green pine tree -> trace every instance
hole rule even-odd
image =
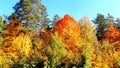
[[[103,35],[104,35],[106,27],[107,27],[107,20],[103,14],[98,13],[96,18],[94,19],[96,20],[92,20],[93,22],[97,27],[96,28],[97,34],[96,34],[98,38],[98,40],[101,40]]]
[[[43,25],[45,27],[48,23],[50,20],[51,19],[47,18],[48,15],[46,11],[46,7],[41,3],[41,0],[21,0],[13,7],[15,11],[11,16],[12,17],[18,18],[18,19],[22,21],[23,25],[25,28],[25,29],[30,30],[34,30],[34,29],[39,27],[40,29]]]

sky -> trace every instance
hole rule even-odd
[[[100,13],[105,15],[106,17],[108,13],[109,13],[115,17],[117,18],[118,16],[120,19],[120,0],[42,0],[42,4],[46,6],[48,14],[50,19],[53,19],[54,15],[57,14],[61,17],[62,17],[66,14],[68,14],[77,20],[77,21],[83,17],[84,16],[88,16],[92,21],[97,15],[97,13]],[[12,7],[20,0],[1,0],[0,3],[0,14],[1,16],[5,15],[9,15],[13,12],[14,12],[13,8]]]

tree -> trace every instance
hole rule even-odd
[[[61,17],[57,14],[56,14],[53,19],[53,23],[54,23],[61,19]]]
[[[7,24],[5,28],[9,33],[6,35],[11,36],[15,36],[19,35],[20,32],[22,28],[22,25],[21,20],[20,22],[17,18],[16,20],[12,19],[11,19],[9,24],[8,25]]]
[[[93,19],[93,23],[96,24],[97,28],[96,27],[97,34],[96,34],[98,38],[98,40],[100,40],[104,34],[107,26],[107,22],[105,16],[101,14],[98,13],[96,18],[95,19],[94,21]]]
[[[5,52],[7,54],[9,54],[9,56],[7,56],[9,60],[10,59],[13,63],[14,64],[21,64],[26,62],[30,56],[31,48],[32,44],[30,43],[32,43],[30,38],[29,35],[30,34],[26,34],[22,33],[17,36],[14,36],[9,39],[5,39],[3,45],[0,47],[4,50],[2,51]]]
[[[83,67],[86,68],[93,68],[95,66],[94,61],[95,63],[96,54],[98,53],[97,49],[98,51],[98,46],[99,46],[96,36],[96,34],[93,27],[90,22],[90,21],[87,17],[83,17],[83,18],[79,20],[79,24],[81,25],[81,33],[80,31],[82,39],[82,44],[81,44],[83,48],[82,53],[83,56],[85,60],[84,61],[85,63]]]
[[[120,59],[118,59],[120,54],[120,49],[119,51],[120,47],[120,37],[119,39],[120,35],[120,32],[116,29],[118,28],[115,28],[114,24],[111,22],[109,22],[109,27],[107,31],[103,36],[102,41],[102,43],[107,41],[109,44],[109,46],[108,44],[106,48],[106,45],[102,44],[102,47],[105,47],[101,49],[107,50],[105,49],[107,49],[108,52],[106,52],[106,56],[104,56],[109,58],[105,60],[107,60],[109,61],[105,63],[109,64],[108,67],[112,66],[110,67],[114,66],[112,67],[115,68],[120,67]],[[102,53],[104,53],[103,51]],[[109,48],[108,49],[108,47],[109,47]]]
[[[109,22],[109,27],[107,31],[103,36],[103,40],[108,40],[110,42],[116,42],[120,40],[119,36],[120,38],[120,32],[115,28],[113,23],[111,22]]]
[[[116,26],[120,31],[120,18],[116,18],[115,22],[116,20]]]
[[[49,45],[48,43],[44,48],[46,51],[46,55],[47,55],[50,62],[49,66],[50,64],[50,68],[53,68],[57,66],[58,64],[59,66],[61,62],[64,62],[64,58],[66,57],[67,51],[65,48],[65,44],[62,42],[62,38],[58,36],[58,33],[57,32],[51,36],[51,41],[49,41]],[[61,61],[60,62],[60,60],[61,60]]]
[[[56,22],[54,27],[52,31],[53,33],[58,32],[58,34],[61,38],[62,36],[62,41],[66,44],[66,48],[69,50],[71,50],[75,52],[77,52],[81,49],[78,49],[82,46],[80,45],[81,43],[80,30],[80,26],[73,18],[68,15],[65,15],[64,17]]]
[[[3,40],[3,39],[2,35],[7,34],[7,31],[4,29],[6,25],[4,22],[3,18],[0,16],[0,44],[2,44]]]
[[[45,9],[41,11],[41,22],[38,24],[41,24],[41,28],[47,28],[48,27],[48,23],[52,21],[48,18],[48,15],[46,9],[45,7]]]
[[[46,10],[46,8],[43,4],[42,6],[41,0],[21,0],[13,7],[15,11],[11,16],[12,17],[16,17],[20,20],[22,21],[24,27],[27,28],[28,28],[28,30],[36,29],[35,28],[36,23],[37,25],[41,25],[41,24],[45,26],[49,21],[50,20],[46,17],[48,16]]]
[[[56,22],[62,18],[60,16],[56,14],[54,17],[52,22],[50,23],[49,24],[49,28],[53,28]]]
[[[113,54],[114,56],[114,48],[112,44],[108,41],[105,40],[101,42],[101,59],[102,59],[101,63],[101,67],[99,68],[116,68],[118,67],[114,67],[116,66],[115,63],[116,65],[115,60]]]
[[[114,17],[108,13],[108,16],[106,18],[108,22],[114,22]]]

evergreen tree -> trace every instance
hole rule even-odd
[[[116,18],[115,23],[116,21],[116,26],[120,31],[120,18]]]
[[[57,14],[56,14],[53,19],[53,23],[54,23],[61,19],[61,17]]]
[[[48,28],[48,29],[52,29],[57,21],[61,19],[61,17],[60,16],[56,14],[53,18],[53,21],[49,23]]]
[[[41,24],[41,28],[47,28],[48,27],[48,23],[52,21],[48,18],[47,19],[48,14],[47,13],[46,8],[42,11],[41,12],[41,20],[39,24],[37,25]]]
[[[114,17],[108,13],[108,16],[106,18],[108,22],[114,22]]]
[[[96,20],[92,20],[95,25],[96,23],[97,29],[96,27],[97,33],[98,34],[96,34],[98,38],[98,40],[100,40],[104,34],[107,26],[107,22],[105,16],[101,14],[98,13],[96,18],[94,19]]]
[[[41,28],[43,24],[44,26],[47,25],[48,21],[49,23],[49,19],[47,17],[48,15],[46,11],[46,7],[41,3],[41,0],[21,0],[13,7],[15,11],[11,16],[13,19],[14,17],[17,18],[22,21],[24,27],[30,30],[33,29],[35,29],[35,26],[38,25],[39,25]]]

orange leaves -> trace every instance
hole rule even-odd
[[[7,25],[5,29],[9,32],[9,36],[14,36],[18,35],[22,27],[22,23],[18,20],[15,20],[11,19],[9,24]]]
[[[80,33],[80,26],[73,18],[68,15],[65,15],[62,19],[56,22],[55,25],[54,29],[52,31],[53,33],[58,32],[58,34],[61,38],[62,36],[62,41],[66,44],[66,48],[69,50],[76,51],[76,47],[80,47],[81,40]]]
[[[116,29],[118,28],[115,28],[112,22],[109,22],[109,27],[107,31],[103,37],[103,40],[108,40],[110,42],[115,42],[119,41],[120,43],[120,37],[119,39],[120,35],[120,32]]]
[[[63,18],[55,23],[55,29],[54,27],[53,32],[57,31],[59,35],[62,35],[64,32],[68,31],[69,33],[69,30],[76,30],[76,32],[80,32],[80,25],[78,25],[74,19],[68,15],[65,15],[64,18]],[[65,31],[65,30],[66,30],[66,31]]]

